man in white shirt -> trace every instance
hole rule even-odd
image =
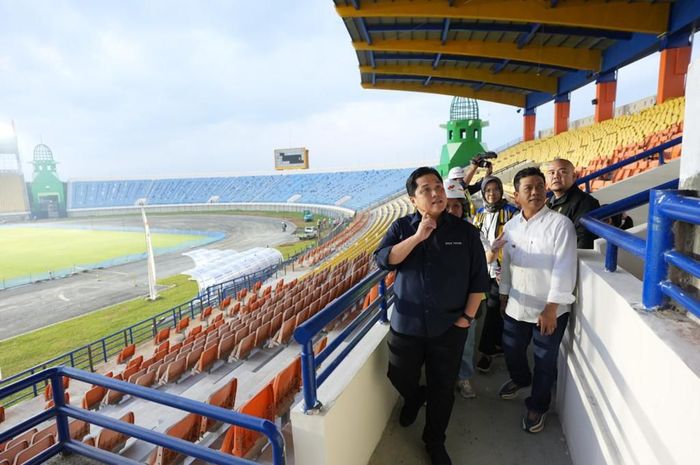
[[[522,420],[523,429],[532,433],[540,432],[544,427],[545,417],[550,405],[552,387],[556,379],[559,346],[567,323],[571,304],[575,299],[573,294],[576,280],[576,233],[573,223],[566,217],[545,207],[546,198],[545,177],[538,168],[527,168],[518,172],[514,177],[515,198],[522,208],[521,213],[513,217],[505,226],[503,237],[505,242],[499,291],[504,318],[503,345],[506,362],[511,379],[502,386],[499,392],[500,397],[506,399],[515,398],[520,389],[532,386],[531,394],[525,401],[527,411]],[[530,371],[526,350],[534,338],[534,373]]]

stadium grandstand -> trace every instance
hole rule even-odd
[[[0,222],[12,220],[25,219],[29,216],[30,209],[28,199],[24,178],[21,167],[21,162],[14,123],[8,124],[0,123]]]
[[[555,400],[545,431],[534,437],[519,429],[522,403],[497,400],[497,387],[507,378],[504,365],[474,381],[479,398],[455,403],[447,444],[455,462],[584,465],[685,465],[697,462],[700,409],[699,301],[700,131],[700,63],[690,62],[692,39],[700,23],[700,1],[493,0],[453,1],[333,0],[336,12],[346,27],[358,59],[361,85],[368,89],[432,93],[506,104],[523,110],[523,141],[504,149],[494,162],[494,172],[508,185],[518,169],[564,157],[576,164],[579,185],[607,205],[585,217],[583,224],[599,236],[594,250],[578,250],[577,301],[559,355]],[[345,227],[282,266],[275,264],[246,276],[211,284],[193,300],[0,381],[0,465],[67,463],[85,458],[103,463],[164,465],[209,463],[226,464],[368,465],[429,463],[420,441],[420,421],[408,428],[396,427],[400,400],[386,377],[388,317],[393,299],[393,274],[376,270],[371,256],[390,224],[413,209],[402,188],[410,169],[347,172],[173,179],[70,181],[67,185],[67,213],[81,216],[140,206],[261,205],[270,203],[348,209]],[[659,85],[654,104],[633,111],[615,110],[618,69],[654,52],[660,52]],[[596,100],[591,123],[569,127],[570,94],[590,83],[596,84]],[[536,109],[553,100],[555,108],[552,133],[535,138]],[[637,209],[636,227],[625,233],[604,222],[616,213]]]
[[[397,193],[411,169],[400,169],[353,171],[346,172],[204,178],[113,181],[72,181],[68,183],[68,211],[120,207],[128,207],[143,203],[150,206],[219,203],[297,203],[341,206],[355,210],[361,210],[380,200]]]

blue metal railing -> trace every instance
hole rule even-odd
[[[590,193],[591,191],[590,181],[598,178],[630,164],[634,163],[638,161],[658,155],[659,166],[665,164],[664,151],[683,142],[681,137],[676,138],[621,161],[608,166],[602,169],[588,175],[580,178],[575,181],[575,185],[585,184],[585,191]]]
[[[25,464],[31,465],[41,463],[60,452],[72,452],[104,463],[116,465],[137,464],[133,460],[83,444],[70,438],[68,423],[68,418],[73,418],[113,430],[186,455],[219,465],[255,464],[255,462],[230,455],[174,437],[90,411],[64,404],[64,389],[62,380],[64,376],[79,381],[119,391],[132,396],[177,409],[193,413],[258,432],[267,436],[272,447],[273,465],[285,465],[285,446],[283,437],[278,427],[273,422],[152,389],[67,367],[54,367],[26,378],[0,390],[0,400],[33,385],[50,380],[55,406],[36,415],[7,430],[0,433],[0,444],[52,418],[56,419],[58,435],[56,444]]]
[[[186,317],[194,318],[201,313],[204,308],[218,305],[227,295],[233,295],[242,289],[252,287],[256,281],[263,281],[285,266],[296,260],[296,255],[279,264],[245,276],[211,286],[190,301],[165,311],[107,336],[8,377],[0,381],[0,388],[18,380],[42,371],[54,366],[64,365],[94,372],[97,366],[118,353],[125,347],[131,344],[137,344],[152,338],[161,330],[168,327],[175,327],[180,320]],[[29,398],[36,397],[42,390],[35,384],[28,387],[21,393],[1,405],[10,406]]]
[[[700,318],[700,301],[690,292],[671,282],[668,278],[669,264],[696,277],[700,277],[700,261],[674,250],[673,222],[678,221],[700,225],[700,199],[689,195],[697,193],[669,190],[678,188],[678,180],[673,180],[590,212],[580,220],[581,224],[589,230],[607,241],[605,265],[607,271],[616,271],[618,249],[621,248],[644,260],[644,272],[642,302],[646,309],[654,310],[664,306],[670,297]],[[603,222],[606,218],[646,203],[650,203],[646,241]]]
[[[324,309],[295,329],[294,338],[301,346],[301,359],[303,394],[306,412],[317,410],[322,406],[317,397],[317,390],[354,348],[366,334],[378,321],[387,322],[387,310],[393,301],[393,286],[387,288],[385,283],[386,271],[377,270],[369,275],[346,292]],[[329,324],[345,312],[360,299],[364,298],[367,293],[379,283],[379,296],[366,310],[361,313],[317,355],[313,353],[313,339]],[[347,344],[320,373],[316,373],[319,366],[355,332],[357,332]]]

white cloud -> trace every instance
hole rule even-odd
[[[223,0],[174,3],[166,1],[105,3],[63,2],[1,2],[0,13],[8,26],[0,30],[0,77],[0,121],[15,120],[24,161],[41,140],[52,148],[63,178],[78,177],[184,175],[270,170],[273,148],[302,145],[310,149],[312,169],[325,169],[436,163],[446,135],[439,125],[448,120],[450,97],[361,89],[358,64],[344,25],[327,0],[304,1],[302,7],[282,9],[278,1],[234,2]],[[483,135],[491,149],[522,135],[522,116],[511,107],[480,102],[482,118],[491,122]],[[621,71],[617,104],[655,93],[656,67],[652,60]],[[572,119],[592,114],[593,87],[589,86],[574,93],[572,100]],[[538,108],[537,129],[552,127],[552,104]]]

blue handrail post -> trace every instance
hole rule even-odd
[[[62,448],[70,439],[70,434],[67,416],[61,412],[61,407],[65,406],[63,379],[60,370],[55,370],[51,377],[51,386],[54,403],[54,409],[56,412],[56,419],[58,435],[58,440]]]
[[[317,395],[317,382],[315,374],[315,359],[312,340],[308,340],[302,345],[301,358],[302,378],[305,407],[304,409],[306,414],[311,414],[317,411],[321,408],[321,404],[318,400]]]
[[[387,311],[386,288],[386,284],[385,279],[387,278],[382,278],[379,283],[379,292],[381,315],[379,320],[383,323],[388,323]]]
[[[617,268],[618,246],[608,241],[607,240],[607,245],[605,263],[605,267],[606,271],[611,272],[615,272]]]
[[[668,191],[658,190],[651,190],[649,201],[649,213],[643,287],[642,294],[642,302],[646,310],[656,310],[664,304],[666,298],[659,284],[666,279],[668,272],[668,265],[664,259],[664,253],[673,248],[673,240],[672,221],[661,212],[661,204],[664,200]]]

